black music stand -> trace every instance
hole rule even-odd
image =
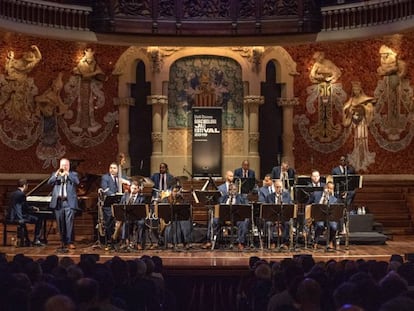
[[[244,194],[248,194],[252,192],[256,185],[256,179],[254,178],[240,178],[241,186],[241,193]]]
[[[210,238],[212,243],[211,250],[214,250],[217,237],[217,236],[214,232],[214,207],[219,201],[219,197],[220,199],[221,195],[220,191],[216,190],[195,190],[195,194],[197,198],[198,201],[208,208],[209,219],[210,225]]]
[[[361,182],[362,180],[361,175],[333,175],[333,182],[335,186],[335,190],[340,192],[351,191],[352,191],[358,188],[361,188]]]
[[[162,218],[166,224],[166,225],[170,224],[172,219],[171,216],[172,216],[171,209],[171,204],[169,203],[159,203],[158,206],[158,219],[161,221]],[[168,245],[168,242],[164,232],[164,248],[166,249]],[[163,232],[159,232],[161,237],[161,233]]]
[[[270,204],[262,204],[260,211],[261,218],[265,220],[268,219],[272,220],[276,220],[277,224],[277,231],[278,235],[277,244],[277,249],[280,250],[281,248],[281,240],[280,227],[282,223],[286,224],[284,223],[294,217],[294,204]],[[268,232],[268,248],[270,248],[270,232]]]
[[[327,229],[326,244],[325,251],[327,252],[329,251],[330,229],[330,221],[339,223],[339,221],[343,214],[344,204],[340,203],[335,203],[331,204],[329,203],[327,204],[312,204],[311,209],[311,217],[314,222],[324,222]]]
[[[315,187],[307,185],[295,185],[294,187],[295,201],[298,206],[296,222],[296,235],[295,244],[298,245],[299,239],[299,232],[304,233],[305,229],[306,215],[306,205],[309,199],[313,192],[319,191],[323,192],[323,187]],[[306,249],[307,241],[304,235],[305,243],[305,247]],[[310,181],[310,176],[309,179]]]
[[[351,207],[355,193],[355,189],[362,187],[362,176],[353,174],[346,174],[342,175],[333,175],[333,181],[335,186],[335,190],[337,194],[337,197],[342,197],[342,194],[345,193],[345,198],[344,200],[346,212],[346,219],[344,219],[345,229],[346,227],[345,234],[346,234],[345,239],[345,246],[347,250],[349,247],[349,229],[348,231],[349,208]]]
[[[219,204],[219,218],[222,223],[230,222],[230,228],[231,232],[230,237],[231,241],[230,242],[230,248],[232,248],[235,240],[234,235],[233,229],[235,224],[240,221],[244,221],[247,218],[251,219],[251,205],[247,204]]]
[[[122,194],[113,194],[115,195],[110,195],[106,196],[104,202],[103,206],[108,207],[113,205],[114,204],[119,204],[121,200],[122,196]]]
[[[128,233],[128,238],[130,241],[130,232],[129,227],[130,223],[146,218],[146,206],[143,202],[138,204],[112,204],[112,213],[115,219],[122,220],[123,224],[125,225],[125,229]],[[127,250],[129,250],[129,246],[128,244]]]
[[[172,204],[170,205],[171,211],[171,219],[175,220],[172,224],[173,226],[173,230],[175,238],[175,242],[173,237],[172,241],[175,250],[178,242],[178,229],[177,231],[178,221],[192,220],[191,219],[191,205],[187,203],[178,203],[176,204]]]

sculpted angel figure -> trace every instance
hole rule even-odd
[[[340,69],[331,61],[325,58],[324,52],[317,52],[313,55],[313,59],[315,62],[312,68],[309,77],[312,83],[319,83],[323,82],[334,83],[339,79],[342,73]]]

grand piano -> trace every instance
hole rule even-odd
[[[51,201],[51,195],[53,186],[48,184],[49,177],[47,177],[27,193],[27,201],[30,206],[38,207],[39,211],[32,212],[34,215],[43,219],[43,235],[42,239],[46,242],[53,225],[52,221],[48,229],[47,224],[48,220],[55,220],[54,211],[48,207]],[[100,186],[100,175],[88,174],[84,174],[83,176],[79,176],[80,182],[77,189],[78,199],[78,210],[75,217],[82,215],[82,212],[97,213],[97,209],[96,209],[98,197],[98,190]],[[76,220],[75,225],[76,227]]]

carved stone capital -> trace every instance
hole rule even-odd
[[[260,105],[264,104],[264,98],[263,96],[255,95],[247,95],[249,96],[245,96],[243,100],[245,105]]]
[[[260,46],[257,46],[253,47],[235,47],[231,48],[233,51],[238,52],[241,56],[245,58],[253,65],[252,68],[253,71],[258,71],[260,67],[263,54],[265,50],[264,47]]]
[[[260,138],[260,133],[258,132],[251,132],[253,133],[249,133],[249,142],[252,143],[258,143]]]
[[[279,107],[291,107],[299,105],[299,98],[295,97],[293,98],[279,98],[277,99],[277,103]]]
[[[147,104],[150,105],[167,105],[168,103],[168,97],[164,95],[149,95],[151,96],[147,96]]]
[[[155,46],[151,46],[147,48],[147,55],[150,61],[151,61],[152,71],[154,73],[160,73],[164,62],[164,58],[169,56],[173,54],[177,51],[181,49],[177,47],[166,47],[162,48]]]
[[[135,99],[131,97],[124,97],[122,98],[115,98],[113,99],[114,105],[119,106],[134,106],[135,104]]]
[[[152,141],[153,143],[157,143],[162,142],[162,133],[160,132],[152,132],[151,135]]]

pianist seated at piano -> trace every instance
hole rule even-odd
[[[274,192],[271,192],[266,198],[266,203],[271,204],[292,204],[291,196],[289,191],[283,189],[283,182],[279,179],[275,179],[273,186]],[[272,238],[282,232],[282,243],[281,247],[286,248],[289,241],[289,231],[290,229],[289,224],[289,220],[285,220],[283,224],[279,224],[277,227],[277,221],[273,220],[273,221],[266,220],[266,232],[268,232],[268,226],[271,226],[270,232],[272,232]],[[275,240],[271,239],[271,248],[274,248],[275,244]]]
[[[30,213],[39,209],[35,207],[29,206],[26,200],[26,192],[28,188],[28,182],[24,179],[19,179],[17,183],[17,189],[11,194],[10,199],[10,203],[9,212],[7,216],[7,220],[19,224],[19,232],[20,246],[45,246],[40,240],[41,231],[42,227],[42,219],[35,216]],[[34,235],[33,243],[30,242],[26,226],[26,223],[35,224]]]

